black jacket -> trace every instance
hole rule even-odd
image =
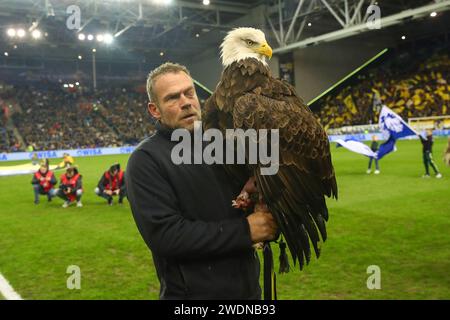
[[[422,143],[423,147],[423,153],[427,152],[432,153],[432,149],[433,141],[432,135],[429,136],[428,135],[426,141],[420,134],[419,137]]]
[[[161,285],[160,299],[260,299],[261,291],[259,283],[259,260],[252,246],[248,223],[243,212],[232,208],[231,201],[238,195],[243,185],[240,181],[234,185],[229,180],[220,166],[202,164],[198,165],[181,164],[176,166],[171,160],[171,149],[177,142],[170,141],[171,131],[160,127],[156,134],[145,140],[138,146],[129,159],[125,179],[131,207],[136,224],[141,234],[151,251],[159,280]]]
[[[379,146],[378,142],[376,141],[372,141],[371,146],[372,147],[370,147],[373,152],[376,152],[378,150]]]

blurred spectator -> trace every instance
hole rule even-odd
[[[74,158],[67,153],[64,153],[63,155],[63,159],[58,165],[56,168],[57,169],[70,167],[74,165]]]

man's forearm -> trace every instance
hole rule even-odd
[[[140,231],[147,244],[152,251],[159,256],[170,258],[198,258],[223,255],[242,250],[242,251],[251,249],[252,244],[248,222],[245,217],[217,222],[194,221],[186,219],[180,216],[168,217],[164,223],[149,223],[148,218],[140,217],[135,217]]]

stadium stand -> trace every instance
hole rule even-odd
[[[0,152],[9,152],[24,151],[30,145],[36,150],[50,150],[80,148],[112,147],[136,144],[147,136],[151,135],[154,129],[146,110],[147,97],[143,81],[131,84],[101,88],[94,92],[84,87],[64,88],[61,83],[47,80],[38,83],[31,87],[18,84],[6,86],[7,90],[0,91],[0,101],[12,107],[9,116],[11,122],[4,118],[0,130]],[[417,50],[397,50],[383,61],[381,65],[370,67],[336,89],[330,94],[319,100],[312,108],[318,118],[330,134],[368,132],[375,131],[381,104],[385,104],[406,119],[411,118],[447,115],[450,107],[450,60],[447,45]],[[208,94],[198,87],[198,94],[203,103]],[[12,127],[17,127],[19,137],[13,133]],[[445,125],[449,120],[445,119],[441,122]]]
[[[372,124],[377,122],[381,104],[385,104],[405,119],[413,117],[422,117],[447,115],[450,107],[450,85],[449,81],[450,71],[450,59],[448,53],[448,47],[440,47],[431,51],[426,48],[416,51],[406,50],[392,55],[380,66],[373,67],[360,74],[349,84],[320,100],[312,110],[316,112],[317,116],[326,129],[339,128],[345,126]]]
[[[147,96],[144,92],[139,92],[125,88],[117,88],[113,89],[102,90],[97,93],[99,103],[102,105],[103,109],[101,113],[107,123],[114,128],[118,135],[121,142],[128,145],[134,145],[153,132],[153,128],[146,110]]]
[[[60,84],[52,83],[38,88],[22,87],[11,87],[7,93],[2,93],[4,99],[12,97],[8,102],[16,106],[11,116],[13,124],[17,129],[24,142],[23,145],[17,142],[12,131],[5,128],[7,124],[3,123],[0,132],[1,139],[0,152],[7,152],[24,151],[27,146],[33,146],[33,150],[50,150],[80,148],[113,147],[128,145],[134,145],[154,131],[145,110],[146,94],[127,88],[102,89],[94,93],[78,88],[71,90],[64,90]]]

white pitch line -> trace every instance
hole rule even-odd
[[[0,294],[7,300],[23,300],[21,296],[15,291],[4,276],[0,273]]]

